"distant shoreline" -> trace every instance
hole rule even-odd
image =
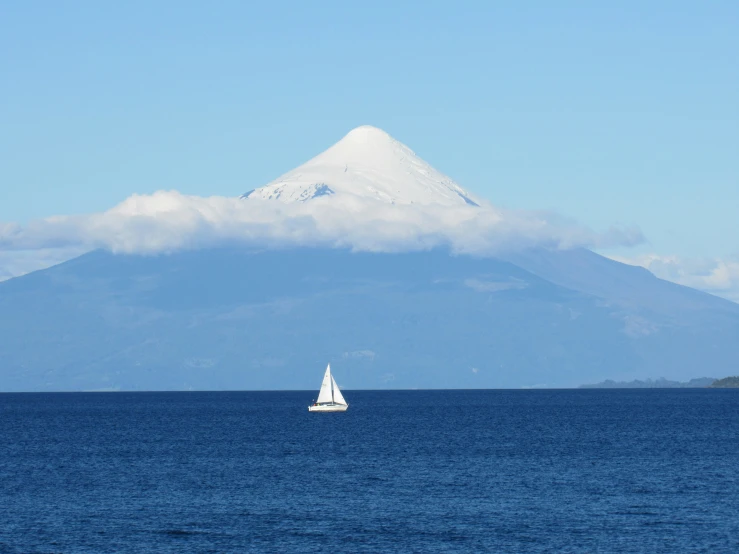
[[[712,388],[739,388],[739,376],[732,376],[726,377],[715,381],[709,386]]]
[[[702,379],[696,379],[686,382],[681,382],[662,380],[653,380],[622,382],[607,380],[600,383],[566,387],[537,387],[459,388],[410,388],[378,389],[344,389],[353,392],[370,393],[381,392],[476,392],[495,391],[518,392],[540,391],[545,392],[559,391],[612,390],[678,389],[716,389],[739,388],[739,377],[729,377],[724,379],[710,380],[710,384],[701,384]],[[297,393],[309,395],[315,392],[309,389],[203,389],[181,390],[144,390],[126,389],[114,390],[105,389],[101,390],[16,390],[0,391],[0,396],[7,395],[32,395],[43,394],[64,395],[89,394],[93,395],[140,394],[189,394],[214,393],[218,394],[267,393]]]
[[[641,380],[625,381],[619,381],[607,380],[594,384],[587,384],[581,385],[577,388],[584,389],[634,389],[657,388],[739,388],[739,377],[728,377],[720,379],[705,377],[690,379],[692,380],[684,382],[674,381],[662,378]]]

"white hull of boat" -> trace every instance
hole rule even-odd
[[[316,412],[345,412],[348,408],[348,404],[323,404],[321,405],[310,405],[308,408],[309,411]]]

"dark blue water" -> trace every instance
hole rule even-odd
[[[419,552],[546,551],[573,552],[739,552],[739,390],[537,391],[458,391],[346,392],[351,406],[346,414],[308,414],[306,407],[315,392],[212,393],[0,394],[0,552]]]

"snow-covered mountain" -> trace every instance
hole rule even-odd
[[[706,373],[718,376],[734,373],[739,355],[739,305],[658,279],[647,271],[609,260],[583,248],[558,247],[572,241],[542,220],[511,217],[478,200],[380,129],[360,126],[322,154],[241,200],[233,198],[196,199],[166,192],[150,198],[135,196],[109,212],[120,255],[97,250],[50,268],[0,283],[0,391],[56,390],[305,389],[312,387],[316,368],[329,361],[342,370],[347,388],[473,388],[554,386],[663,377],[681,382]],[[128,218],[159,225],[145,228],[145,241],[131,249],[131,238],[117,226]],[[165,256],[157,239],[180,241]],[[86,227],[100,227],[99,216]]]
[[[478,206],[481,202],[451,179],[434,168],[418,156],[409,148],[380,129],[370,126],[362,126],[352,130],[341,140],[322,153],[263,187],[247,192],[241,198],[278,200],[286,202],[301,202],[332,195],[339,197],[344,195],[377,200],[391,204],[445,205],[449,206],[462,205]]]

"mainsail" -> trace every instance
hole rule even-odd
[[[316,401],[319,404],[325,403],[329,403],[333,402],[332,389],[332,381],[333,379],[330,372],[330,363],[327,367],[321,386],[318,397]],[[343,403],[343,396],[342,401]]]
[[[335,403],[340,404],[347,404],[333,376],[331,376],[331,380],[333,388],[333,399]]]

